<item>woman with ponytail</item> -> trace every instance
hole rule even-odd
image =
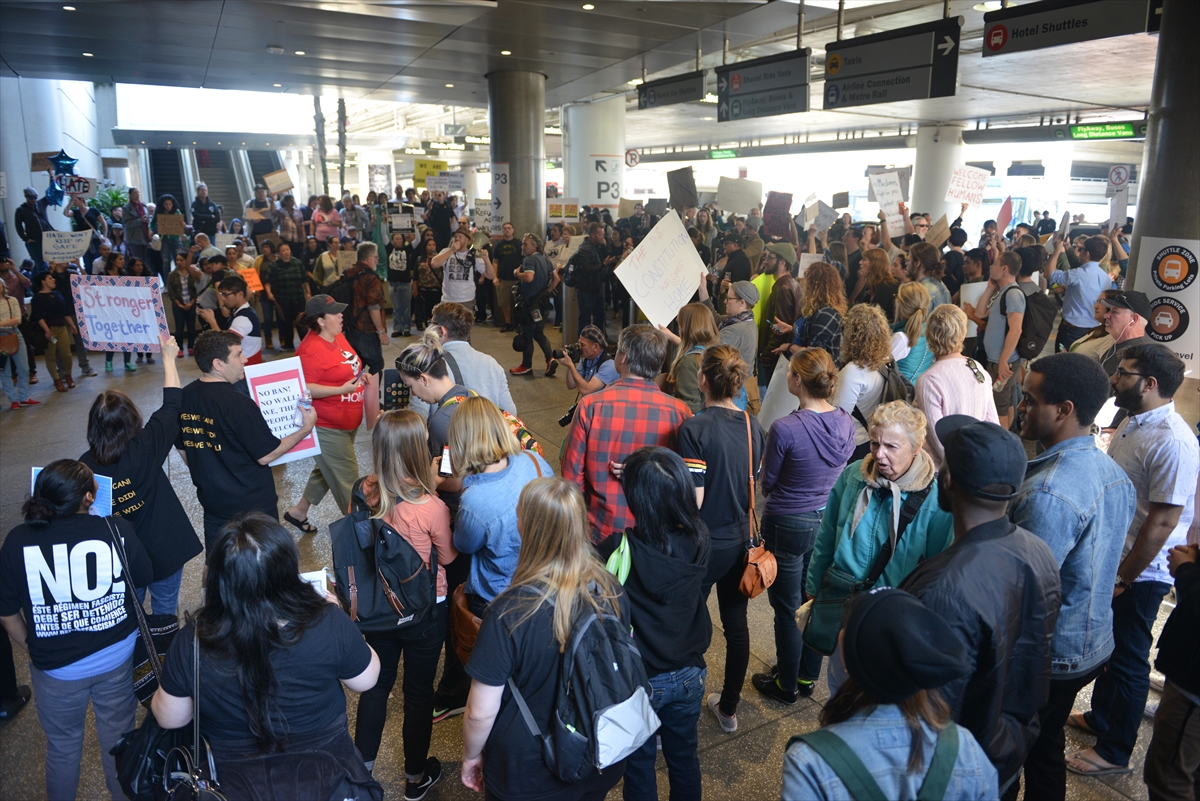
[[[113,798],[124,798],[110,751],[124,733],[134,728],[137,701],[133,693],[133,649],[139,633],[132,605],[137,603],[134,586],[146,586],[154,576],[151,563],[128,521],[88,514],[99,492],[92,470],[80,461],[64,459],[52,462],[38,473],[32,496],[21,509],[25,522],[11,531],[0,548],[0,622],[14,643],[29,651],[30,671],[39,720],[46,735],[46,798],[74,799],[78,788],[88,705],[92,704],[106,784]],[[128,574],[123,568],[122,551],[127,556]]]
[[[891,341],[891,351],[902,374],[909,382],[913,382],[932,365],[934,358],[926,343],[925,330],[930,307],[930,295],[921,282],[908,282],[901,285],[897,295]]]

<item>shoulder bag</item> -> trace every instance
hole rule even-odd
[[[754,474],[751,425],[748,412],[744,412],[748,446],[749,518],[750,535],[743,574],[738,589],[749,598],[753,599],[774,583],[777,573],[777,561],[773,554],[767,550],[761,538],[756,511],[756,485]]]
[[[226,801],[226,797],[221,793],[212,752],[207,742],[200,733],[200,707],[199,703],[200,681],[200,648],[197,628],[193,622],[193,669],[194,673],[192,702],[193,708],[192,735],[190,744],[182,741],[166,753],[162,788],[168,801]]]
[[[13,329],[0,329],[0,354],[7,356],[11,356],[16,354],[20,346],[19,338]],[[5,298],[5,314],[6,318],[21,318],[19,303],[16,306],[16,313],[13,313],[13,304],[17,302],[15,298]]]

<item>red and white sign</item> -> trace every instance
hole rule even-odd
[[[636,167],[640,162],[640,152],[635,149],[626,150],[625,157],[625,163],[627,167],[632,168]]]
[[[299,400],[303,397],[306,387],[299,357],[293,357],[245,367],[245,374],[251,397],[258,406],[265,420],[275,436],[281,439],[297,431],[299,427],[295,423],[295,414]],[[320,454],[320,446],[315,429],[291,450],[271,463],[272,467]]]
[[[158,277],[106,276],[89,276],[71,274],[71,288],[81,337],[86,349],[98,351],[117,351],[147,353],[161,351],[160,336],[170,336],[162,301],[162,289]]]
[[[946,202],[966,203],[977,207],[982,205],[984,192],[991,174],[988,170],[969,166],[958,166],[954,168],[945,198]]]
[[[1132,169],[1130,165],[1125,165],[1115,165],[1110,168],[1106,190],[1106,197],[1113,197],[1121,191],[1129,188]]]
[[[95,197],[98,180],[82,176],[65,174],[55,176],[56,183],[65,194],[71,196],[79,196],[86,199]]]
[[[1007,27],[1002,24],[996,24],[987,29],[984,41],[986,48],[990,51],[995,52],[1001,50],[1007,42],[1009,38],[1009,33]]]
[[[1011,195],[1005,199],[996,218],[997,226],[997,230],[1002,237],[1005,234],[1013,216],[1013,207]]]

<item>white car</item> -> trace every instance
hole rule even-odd
[[[1154,326],[1169,328],[1175,326],[1175,320],[1172,314],[1165,311],[1161,311],[1154,317]]]

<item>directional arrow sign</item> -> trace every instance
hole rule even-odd
[[[809,111],[809,76],[811,61],[811,49],[805,49],[717,67],[718,109],[718,122],[804,112]]]
[[[824,110],[955,95],[960,32],[963,20],[960,16],[924,24],[828,44],[826,48]]]
[[[702,70],[683,75],[675,76],[648,83],[644,83],[638,86],[638,109],[640,110],[687,102],[697,102],[703,100],[705,95],[705,74]]]
[[[595,160],[594,170],[598,172],[607,172],[607,162],[603,160]]]
[[[1047,0],[985,13],[983,56],[987,57],[1109,37],[1156,31],[1160,22],[1161,0]]]

